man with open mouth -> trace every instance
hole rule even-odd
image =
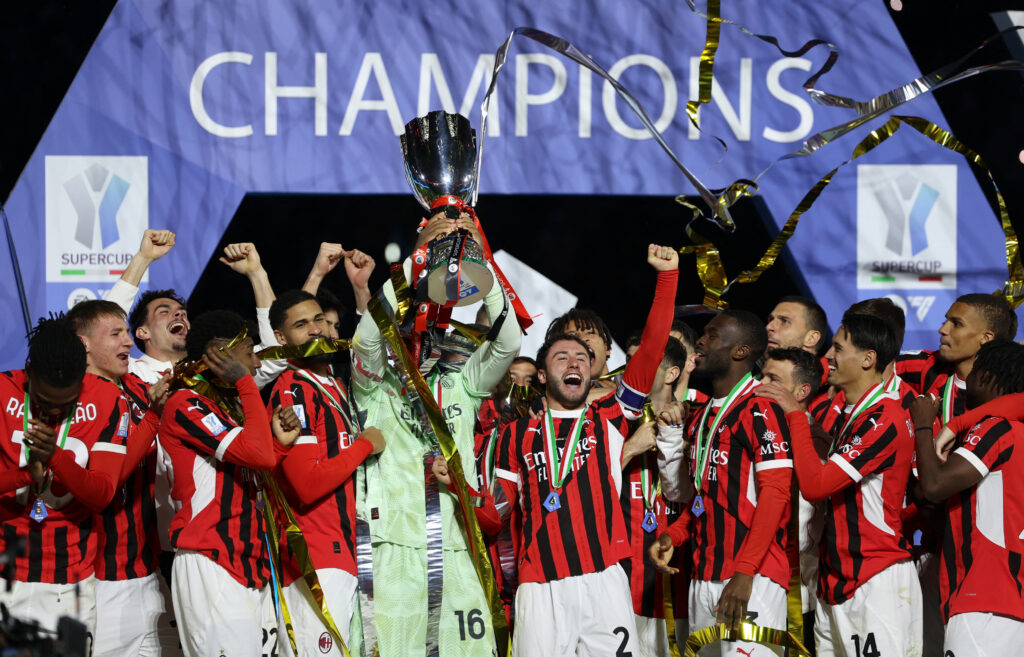
[[[646,259],[658,273],[657,289],[640,348],[631,360],[617,389],[588,404],[594,355],[583,336],[566,333],[548,337],[537,355],[538,379],[545,384],[546,411],[537,417],[523,418],[507,426],[498,442],[495,469],[506,498],[521,506],[522,524],[518,562],[520,583],[515,602],[515,633],[512,652],[517,657],[574,653],[588,656],[640,655],[629,583],[619,562],[631,556],[620,499],[622,441],[628,433],[628,420],[639,416],[663,356],[672,320],[677,280],[678,255],[673,248],[651,244]]]

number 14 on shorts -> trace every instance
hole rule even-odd
[[[881,654],[877,647],[874,632],[868,634],[862,639],[861,635],[857,634],[851,635],[851,639],[854,645],[856,657],[881,657]]]

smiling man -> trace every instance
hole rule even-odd
[[[950,419],[963,413],[966,406],[966,378],[970,373],[981,345],[998,338],[1012,340],[1017,332],[1017,318],[1004,299],[993,295],[976,293],[961,296],[951,305],[939,330],[940,340],[938,350],[900,356],[896,362],[896,373],[920,395],[929,394],[942,400],[942,411],[937,419],[944,426]]]
[[[890,325],[878,317],[854,314],[845,317],[826,356],[829,363],[828,382],[842,391],[849,402],[832,431],[832,442],[824,465],[815,450],[806,413],[793,402],[786,404],[800,493],[810,502],[825,501],[825,526],[820,552],[815,635],[818,655],[920,655],[923,647],[921,589],[911,555],[911,544],[902,533],[901,516],[914,448],[910,420],[897,391],[886,391],[882,372],[898,351],[898,340]]]
[[[565,333],[548,337],[537,355],[538,377],[545,386],[546,411],[541,416],[523,418],[507,426],[498,442],[495,470],[507,498],[522,509],[522,525],[518,563],[520,583],[515,602],[515,633],[512,652],[517,657],[540,655],[586,655],[591,657],[640,654],[628,579],[619,562],[631,555],[619,495],[621,484],[621,451],[629,420],[638,417],[661,362],[670,329],[676,290],[678,255],[673,248],[651,244],[648,248],[648,263],[658,271],[657,288],[639,352],[631,359],[618,388],[587,404],[594,362],[592,349],[581,335]]]
[[[159,412],[150,411],[149,386],[129,371],[129,354],[132,342],[122,309],[112,301],[90,300],[79,303],[68,312],[67,319],[86,347],[87,372],[119,386],[129,409],[131,429],[128,454],[117,482],[119,489],[109,505],[96,516],[98,544],[96,566],[97,627],[93,653],[96,657],[153,653],[177,650],[177,637],[171,624],[171,604],[169,592],[157,573],[160,548],[154,500],[156,449],[154,440],[159,422]],[[157,391],[166,387],[165,382],[154,387]],[[145,421],[144,430],[134,430]]]

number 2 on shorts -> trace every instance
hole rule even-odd
[[[621,634],[622,638],[614,657],[633,657],[633,653],[626,650],[629,639],[629,633],[627,628],[620,626],[613,629],[613,634]]]

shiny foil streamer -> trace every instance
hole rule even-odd
[[[256,356],[262,360],[283,360],[302,359],[325,354],[333,354],[350,348],[351,340],[345,339],[318,338],[301,345],[277,346],[268,347],[257,352]]]
[[[802,655],[810,657],[810,653],[798,638],[785,631],[759,626],[743,621],[737,631],[729,630],[724,623],[704,628],[691,634],[685,643],[684,657],[695,657],[702,647],[719,640],[752,642],[770,646],[780,646],[788,649],[790,655]]]
[[[618,81],[588,55],[573,44],[562,38],[531,27],[515,27],[497,50],[490,83],[481,105],[481,125],[478,134],[478,144],[476,178],[480,178],[490,100],[497,86],[499,72],[505,64],[512,39],[517,35],[531,39],[578,63],[598,75],[615,89],[651,135],[708,205],[711,212],[711,219],[727,230],[733,230],[735,225],[729,213],[728,206],[718,202],[715,196],[680,160],[668,145],[639,101]],[[474,190],[471,206],[477,204],[478,188]]]
[[[372,547],[368,522],[357,518],[356,523],[356,548],[355,552],[360,600],[360,611],[361,616],[363,653],[361,657],[368,657],[379,654],[376,638],[374,608],[373,570]]]
[[[458,499],[462,522],[468,537],[470,553],[483,591],[487,600],[498,653],[503,656],[507,653],[509,636],[508,624],[499,596],[483,534],[473,510],[474,504],[468,491],[460,453],[429,387],[414,363],[411,355],[405,345],[393,317],[378,295],[370,299],[368,309],[382,335],[396,356],[395,366],[404,379],[408,380],[410,391],[417,395],[440,448],[446,459],[453,486]]]
[[[195,382],[195,378],[207,369],[205,362],[201,359],[194,361],[187,361],[183,359],[174,364],[172,374],[171,387],[195,387],[189,383]],[[223,352],[233,349],[245,339],[248,335],[248,329],[243,327],[239,333],[229,341],[230,342],[219,350]]]
[[[427,657],[437,657],[439,653],[439,629],[443,591],[443,532],[438,483],[432,472],[432,464],[435,457],[434,453],[426,453],[424,458],[427,553],[427,614],[426,653]]]
[[[978,154],[955,138],[952,134],[924,118],[898,115],[891,117],[885,124],[868,134],[854,149],[850,158],[820,178],[805,195],[753,269],[742,272],[731,281],[727,281],[725,272],[715,247],[705,240],[706,244],[680,249],[681,253],[697,252],[698,258],[698,272],[705,290],[705,306],[710,299],[721,309],[728,304],[719,298],[735,283],[751,283],[757,281],[764,272],[774,264],[786,243],[793,234],[803,214],[808,211],[839,170],[857,158],[871,151],[896,133],[902,125],[908,125],[938,145],[958,153],[985,173],[996,195],[1000,223],[1003,230],[1008,278],[1003,288],[995,293],[1005,298],[1012,308],[1017,308],[1024,300],[1024,273],[1022,269],[1018,238],[1013,228],[1004,199],[988,167]],[[691,238],[703,239],[688,227],[687,231]],[[706,248],[705,259],[701,260],[700,248]]]

